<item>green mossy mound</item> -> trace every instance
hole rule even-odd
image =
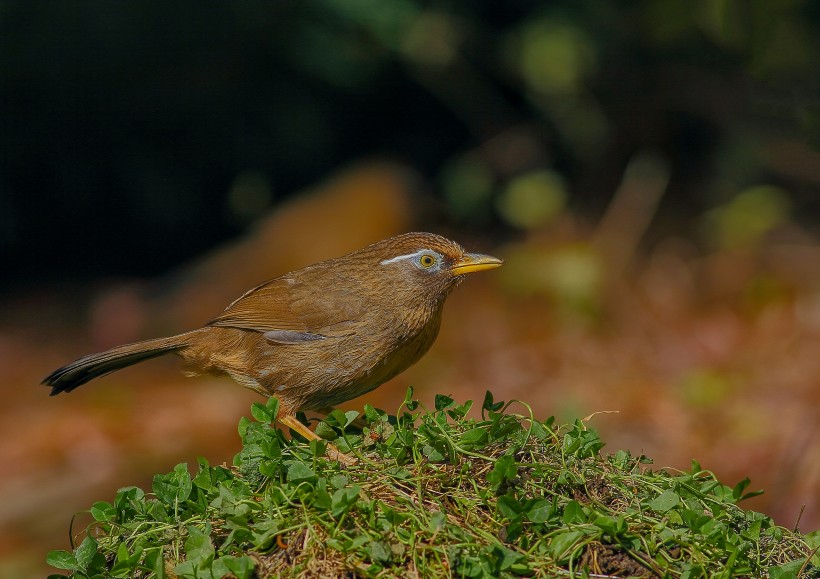
[[[623,451],[602,455],[603,441],[581,421],[560,427],[552,419],[537,421],[522,403],[525,415],[513,414],[509,406],[486,395],[479,419],[467,418],[472,402],[461,404],[439,395],[431,412],[417,404],[410,390],[396,417],[367,405],[363,417],[367,426],[361,431],[351,427],[359,413],[336,411],[316,427],[317,433],[359,460],[353,468],[324,459],[325,443],[289,440],[272,425],[277,409],[276,399],[252,407],[253,420],[244,417],[238,425],[243,444],[233,467],[210,466],[203,459],[192,476],[184,463],[168,474],[155,476],[151,494],[134,487],[119,490],[113,502],[97,502],[89,510],[94,520],[75,551],[51,551],[47,562],[75,577],[239,578],[270,577],[532,577],[574,576],[699,577],[820,577],[819,534],[800,535],[778,526],[767,516],[736,506],[747,494],[748,479],[730,488],[694,462],[689,472],[651,471],[648,459]]]

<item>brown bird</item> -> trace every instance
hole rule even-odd
[[[407,233],[376,243],[343,256],[324,261],[278,277],[249,290],[203,327],[180,335],[128,344],[81,358],[51,373],[42,383],[52,387],[51,395],[71,391],[92,379],[136,363],[171,352],[183,358],[189,374],[226,374],[242,385],[267,396],[277,396],[280,403],[278,420],[309,439],[319,438],[296,418],[296,412],[311,410],[326,412],[333,406],[373,390],[415,363],[428,351],[438,334],[445,298],[463,279],[465,274],[501,266],[502,260],[491,256],[466,252],[459,244],[431,233]],[[332,456],[348,463],[350,458],[331,449]]]

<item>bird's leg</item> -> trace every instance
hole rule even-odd
[[[278,420],[290,428],[303,436],[309,440],[323,440],[307,427],[303,424],[293,415],[283,415],[278,417]],[[358,461],[354,458],[339,451],[334,445],[327,443],[327,454],[331,459],[336,460],[347,466],[352,466]]]
[[[351,422],[350,425],[359,430],[363,430],[367,425],[366,421],[361,417],[363,416],[359,416]],[[331,406],[327,406],[315,410],[324,417],[325,417],[331,413],[335,408]]]

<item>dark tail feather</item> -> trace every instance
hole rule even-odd
[[[183,348],[188,345],[189,334],[182,334],[177,336],[148,340],[116,347],[103,352],[85,356],[63,367],[56,370],[44,379],[42,384],[52,387],[51,396],[64,392],[69,392],[93,379],[145,360],[159,356]]]

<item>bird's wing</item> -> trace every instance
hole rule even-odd
[[[301,276],[309,279],[297,279],[285,276],[264,283],[250,290],[227,307],[225,311],[207,324],[211,326],[231,327],[271,334],[273,341],[289,339],[299,335],[305,336],[311,334],[322,336],[332,336],[349,335],[356,321],[361,319],[365,305],[349,284],[331,283],[322,283],[319,289],[311,276]]]

